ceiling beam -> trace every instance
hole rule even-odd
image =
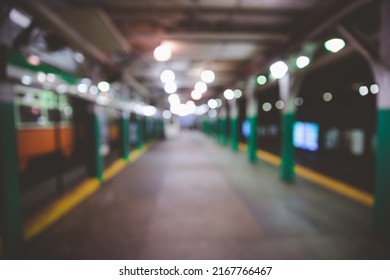
[[[288,36],[284,34],[275,32],[244,33],[214,33],[198,32],[196,33],[179,33],[157,34],[126,34],[124,39],[131,40],[171,40],[194,41],[205,41],[209,42],[218,41],[234,41],[259,42],[280,41],[284,40],[288,38]]]

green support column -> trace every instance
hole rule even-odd
[[[122,114],[121,123],[121,145],[120,143],[121,149],[121,157],[125,160],[127,161],[129,157],[130,150],[129,141],[129,115],[127,112],[123,112]]]
[[[238,151],[238,131],[238,118],[236,117],[232,118],[231,119],[231,146],[233,150],[234,151]]]
[[[256,83],[256,80],[254,76],[252,76],[248,79],[246,91],[247,105],[247,120],[249,121],[250,129],[250,133],[247,142],[248,147],[247,151],[248,155],[248,159],[250,163],[256,163],[258,159],[257,156],[257,103],[258,103],[254,95],[254,91]]]
[[[258,158],[257,157],[257,116],[255,115],[248,118],[248,119],[250,126],[250,134],[248,138],[248,158],[251,163],[256,163]]]
[[[295,112],[284,112],[282,119],[282,144],[281,157],[280,174],[282,181],[290,183],[294,181],[295,175],[294,168],[295,162],[294,158],[293,135],[293,128],[295,121]]]
[[[1,221],[2,239],[4,253],[5,257],[12,255],[23,241],[23,230],[21,212],[21,197],[19,184],[17,138],[17,132],[15,118],[15,110],[13,102],[13,96],[12,87],[3,80],[0,83],[0,136],[0,196],[1,208],[0,213],[2,214]],[[6,49],[2,47],[2,55],[6,55]]]
[[[99,112],[101,108],[94,104],[89,104],[90,116],[90,127],[89,131],[90,133],[89,137],[91,141],[91,150],[88,162],[89,162],[89,167],[90,175],[95,177],[102,182],[103,178],[103,168],[104,170],[103,158],[101,150],[102,140],[103,142],[101,128],[99,118]]]
[[[137,148],[140,149],[144,144],[144,125],[143,116],[137,115],[136,119],[137,121]]]
[[[230,135],[231,147],[233,151],[238,151],[238,146],[239,148],[238,142],[239,144],[238,131],[238,113],[236,99],[233,99],[229,101],[230,109],[230,123],[231,121],[230,128]]]

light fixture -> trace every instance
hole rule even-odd
[[[323,95],[323,100],[326,102],[330,102],[332,100],[333,96],[330,92],[325,92]]]
[[[151,116],[155,115],[157,111],[156,107],[149,105],[147,105],[143,107],[142,111],[145,116]]]
[[[97,86],[98,86],[98,89],[102,92],[108,92],[110,88],[110,84],[109,83],[105,81],[100,81],[102,82],[99,82]]]
[[[359,89],[359,94],[362,96],[364,96],[368,94],[369,92],[368,87],[366,86],[360,86]]]
[[[234,91],[230,89],[226,89],[224,92],[224,96],[227,100],[231,100],[233,99],[235,95]]]
[[[372,94],[376,94],[379,93],[379,88],[377,84],[373,84],[370,86],[370,90]]]
[[[308,64],[309,66],[310,61],[309,57],[305,56],[299,56],[296,61],[296,66],[300,69],[301,69],[307,66]]]
[[[195,87],[195,90],[203,94],[204,93],[207,91],[207,86],[205,82],[200,81],[196,83],[194,89]]]
[[[338,38],[334,38],[325,42],[324,45],[325,49],[333,53],[336,53],[345,47],[345,43],[343,39]]]
[[[235,89],[234,92],[234,97],[237,99],[241,97],[242,95],[242,91],[239,89]]]
[[[164,89],[166,93],[171,94],[176,92],[177,90],[177,86],[176,84],[172,82],[173,83],[168,83],[164,85]]]
[[[204,70],[203,72],[202,70],[201,76],[201,80],[206,83],[212,83],[215,79],[215,75],[213,71],[211,70]]]
[[[210,99],[207,104],[208,105],[210,109],[214,109],[217,108],[218,104],[216,100],[214,99]]]
[[[175,78],[175,75],[173,71],[167,69],[163,71],[160,76],[160,80],[164,83],[170,83],[174,82]]]
[[[171,51],[169,47],[165,45],[159,45],[154,51],[154,58],[158,61],[162,62],[164,61],[168,61],[171,57]]]
[[[170,104],[171,105],[180,104],[180,100],[178,95],[176,94],[171,94],[170,96],[169,94],[168,100]]]
[[[202,93],[198,92],[200,91],[193,90],[191,93],[191,95],[192,99],[196,100],[200,100],[202,97]]]
[[[12,9],[9,14],[9,18],[15,23],[17,24],[21,27],[26,28],[30,25],[31,21],[31,18],[23,13],[15,9]]]
[[[261,76],[258,76],[256,80],[259,85],[263,85],[267,82],[267,78],[263,75],[259,75]]]
[[[288,67],[287,64],[282,61],[279,61],[274,63],[270,66],[270,70],[272,77],[274,77],[275,79],[279,79],[285,76],[288,71]]]
[[[172,113],[168,110],[164,110],[163,113],[163,118],[166,119],[170,119],[172,115]]]
[[[40,63],[40,57],[39,57],[35,55],[29,55],[27,59],[27,62],[32,65],[35,66],[39,65]]]

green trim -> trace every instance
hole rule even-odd
[[[127,161],[129,158],[130,147],[129,146],[129,118],[125,116],[122,116],[121,121],[121,157],[125,160]]]
[[[70,84],[75,84],[78,82],[78,78],[59,69],[44,63],[42,63],[36,66],[34,65],[29,64],[26,59],[22,54],[11,51],[9,51],[7,55],[7,62],[12,65],[36,72],[52,73],[58,76],[62,79]]]
[[[2,221],[2,225],[0,229],[2,229],[4,254],[7,256],[16,250],[19,245],[23,243],[23,232],[21,210],[21,196],[19,187],[18,166],[17,135],[15,124],[15,120],[14,103],[0,102],[0,158],[0,180],[0,192]]]
[[[390,123],[390,109],[380,109],[377,113],[377,135],[376,158],[376,184],[374,204],[374,230],[378,233],[388,235],[390,234],[390,221],[389,217],[390,211],[390,174],[389,170],[390,164]]]
[[[231,138],[231,146],[234,152],[239,150],[239,147],[238,142],[239,144],[238,137],[238,118],[236,117],[232,118],[231,119],[231,132],[230,130]]]
[[[256,115],[254,116],[248,117],[248,119],[250,126],[250,134],[247,141],[248,141],[248,159],[250,163],[256,163],[258,159],[257,156],[257,117]]]
[[[295,112],[288,112],[283,114],[283,121],[282,125],[283,129],[282,136],[282,146],[281,157],[280,174],[282,181],[289,183],[293,182],[295,177],[294,168],[294,162],[295,164],[294,158],[293,135],[293,126],[295,122]]]

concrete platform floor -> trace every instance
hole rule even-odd
[[[159,143],[137,161],[129,166],[116,177],[104,185],[98,192],[45,232],[27,244],[19,257],[26,259],[255,259],[390,259],[390,247],[388,241],[376,239],[370,234],[370,221],[371,209],[298,178],[294,185],[286,185],[280,182],[277,169],[261,161],[256,165],[249,165],[245,154],[232,152],[229,148],[223,147],[198,132],[183,132],[179,138]]]

